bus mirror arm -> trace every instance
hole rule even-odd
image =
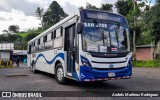
[[[83,24],[82,23],[78,23],[77,26],[77,32],[78,34],[82,34],[83,26]]]

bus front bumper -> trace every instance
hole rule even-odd
[[[103,69],[96,69],[89,67],[84,66],[80,66],[80,81],[102,81],[107,80],[122,79],[126,79],[131,78],[132,74],[132,65],[129,65],[129,66],[118,69],[111,69],[109,70],[105,69],[107,70]]]

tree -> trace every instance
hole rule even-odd
[[[50,5],[48,9],[43,16],[43,20],[45,28],[46,27],[50,27],[50,26],[55,24],[67,16],[67,15],[63,10],[63,8],[56,2],[58,1],[53,1]]]
[[[43,29],[43,23],[42,19],[43,15],[43,9],[40,9],[40,7],[37,7],[35,14],[36,12],[36,16],[38,16],[41,22],[42,27]]]
[[[133,4],[127,0],[118,0],[115,4],[116,9],[117,7],[117,11],[120,15],[121,14],[125,16],[127,16],[128,13],[129,15],[130,10],[134,9],[133,8]],[[131,1],[132,0],[130,0],[130,1]]]
[[[25,39],[27,41],[29,41],[41,33],[34,32],[30,32],[32,33],[29,33]]]
[[[113,11],[112,7],[113,9],[113,5],[111,4],[102,4],[102,7],[101,5],[100,10],[109,11],[113,12],[111,11]]]
[[[19,32],[19,28],[20,29],[18,25],[10,25],[8,28],[9,31],[15,33]]]
[[[94,5],[89,4],[91,3],[86,2],[86,9],[93,9],[98,10],[100,8],[98,8]]]
[[[118,13],[119,13],[125,16],[128,20],[129,24],[129,28],[133,30],[133,37],[132,35],[133,43],[133,57],[135,61],[137,59],[135,59],[136,57],[136,43],[139,38],[140,40],[140,33],[142,33],[141,31],[142,13],[143,13],[141,9],[142,8],[144,7],[144,3],[142,2],[139,3],[135,0],[118,0],[115,5],[117,9]]]
[[[18,39],[14,41],[14,45],[16,50],[26,50],[27,48],[27,41],[24,40],[24,38],[18,38]]]
[[[160,14],[159,10],[160,8],[160,0],[157,0],[157,4],[152,7],[145,15],[145,21],[147,25],[148,25],[146,29],[151,30],[150,32],[151,36],[150,38],[151,38],[154,44],[155,49],[157,44],[160,40],[160,16],[159,18]],[[153,53],[155,59],[156,56],[155,51],[155,50],[154,48],[154,55]]]
[[[8,30],[3,30],[3,34],[10,34]]]
[[[84,8],[89,9],[101,10],[106,11],[111,11],[112,12],[113,5],[111,4],[102,4],[100,8],[99,8],[94,5],[89,4],[91,3],[86,2],[86,7]],[[84,7],[79,7],[82,8]]]

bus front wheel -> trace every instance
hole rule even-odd
[[[62,65],[63,64],[57,64],[55,74],[56,81],[60,84],[66,84],[66,78],[64,76],[64,71]]]

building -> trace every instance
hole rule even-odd
[[[21,62],[22,62],[26,63],[27,61],[27,50],[13,50],[12,57],[13,62],[16,62],[16,58],[19,56],[21,60]]]
[[[12,51],[14,48],[14,44],[12,43],[0,43],[0,60],[7,61],[12,60],[12,52],[14,51]]]
[[[3,60],[4,61],[8,61],[13,60],[11,61],[16,62],[16,58],[19,56],[21,58],[21,62],[22,62],[26,63],[27,61],[27,50],[14,50],[14,43],[0,43],[0,61]]]
[[[138,45],[140,46],[136,46],[136,60],[153,60],[153,46],[149,45]]]

